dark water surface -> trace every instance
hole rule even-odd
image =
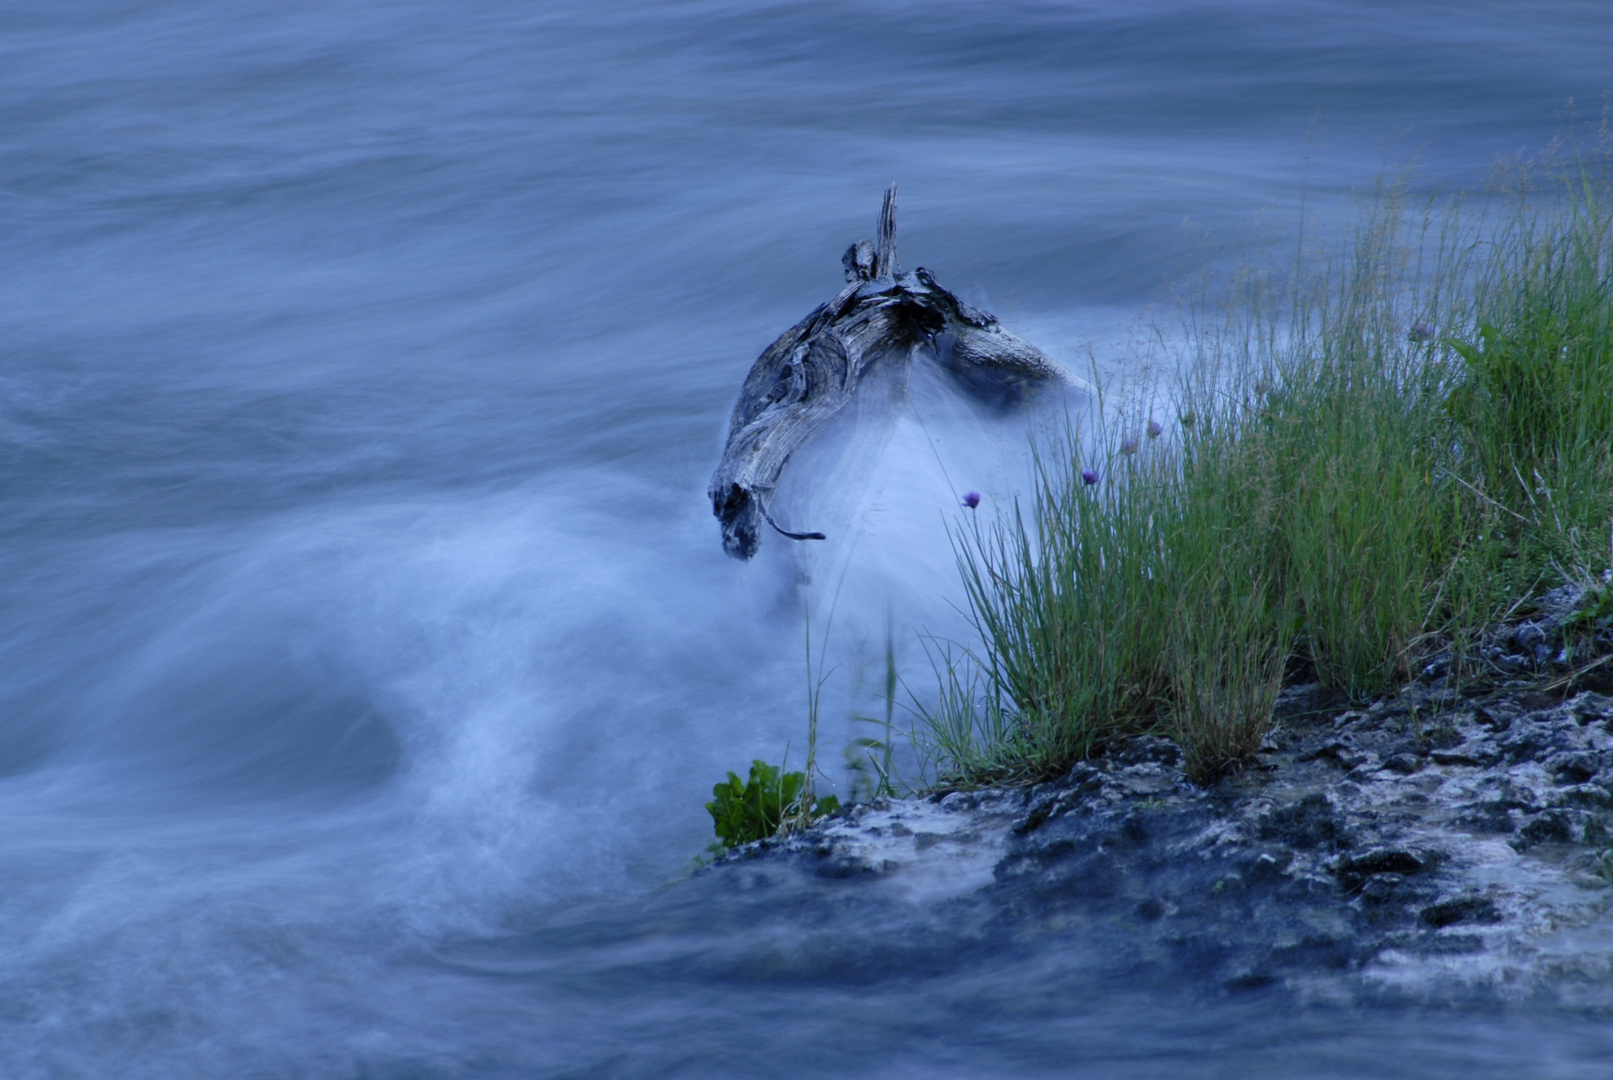
[[[1048,951],[927,946],[920,913],[872,917],[816,890],[721,898],[701,882],[652,896],[709,838],[701,800],[722,771],[804,742],[806,613],[833,669],[824,714],[831,764],[878,672],[888,618],[905,678],[927,677],[912,629],[955,627],[956,588],[945,531],[970,487],[998,507],[1023,483],[1025,426],[984,416],[921,380],[900,420],[791,498],[832,540],[738,564],[724,558],[702,494],[739,381],[761,347],[838,287],[840,250],[871,231],[880,189],[901,182],[902,253],[1073,367],[1126,373],[1130,329],[1190,266],[1310,221],[1342,220],[1380,172],[1415,160],[1414,189],[1479,186],[1499,156],[1534,152],[1613,89],[1613,9],[1604,3],[1330,4],[110,3],[0,5],[0,1061],[0,1077],[875,1076],[1607,1076],[1609,1019],[1538,1011],[1418,1014],[1312,1010],[1089,980],[1079,938]]]

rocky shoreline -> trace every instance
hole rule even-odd
[[[1394,695],[1361,709],[1326,699],[1317,685],[1290,687],[1279,698],[1278,721],[1255,766],[1208,789],[1186,780],[1179,748],[1167,739],[1137,736],[1052,783],[854,805],[801,834],[738,848],[706,873],[753,875],[766,867],[879,893],[880,902],[921,906],[933,934],[974,942],[1003,937],[1022,943],[1071,932],[1102,943],[1110,975],[1160,978],[1222,994],[1267,989],[1325,1002],[1526,1003],[1613,1010],[1613,698],[1573,684],[1574,658],[1563,628],[1579,594],[1562,591],[1543,600],[1538,617],[1498,629],[1484,647],[1493,678],[1452,690],[1438,661]]]

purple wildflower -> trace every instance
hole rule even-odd
[[[1148,422],[1146,430],[1148,438],[1153,439],[1159,438],[1163,431],[1163,427],[1155,420],[1151,418]]]
[[[1139,447],[1139,440],[1134,436],[1127,436],[1122,441],[1120,445],[1120,452],[1125,455],[1130,455],[1135,454]]]
[[[1426,323],[1419,322],[1412,325],[1407,334],[1408,341],[1414,343],[1426,342],[1434,336]]]
[[[971,509],[975,509],[979,504],[981,499],[980,493],[974,491],[970,491],[964,495],[962,504]]]
[[[1097,484],[1099,477],[1097,471],[1091,468],[1085,468],[1081,470],[1081,478],[1085,484],[1089,486]]]

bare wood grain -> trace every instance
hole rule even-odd
[[[945,289],[923,268],[901,275],[896,256],[896,185],[886,191],[879,219],[877,246],[864,239],[850,246],[843,259],[847,284],[838,295],[780,336],[752,365],[733,410],[726,448],[708,489],[727,554],[747,560],[759,549],[764,522],[791,539],[823,539],[822,533],[788,531],[773,520],[768,510],[790,455],[845,407],[873,363],[933,362],[953,378],[960,390],[977,399],[1008,406],[1023,402],[1050,383],[1079,383],[1035,347],[1002,327],[995,317],[965,303]]]

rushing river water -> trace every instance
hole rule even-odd
[[[1311,221],[1340,220],[1381,172],[1415,162],[1414,189],[1478,187],[1501,156],[1534,152],[1613,89],[1613,10],[1604,3],[981,4],[9,2],[0,13],[0,1077],[874,1076],[1606,1076],[1613,1048],[1606,1017],[1305,1010],[1088,979],[1079,939],[1050,952],[934,947],[897,911],[812,960],[791,935],[829,935],[817,895],[720,897],[705,878],[656,894],[710,839],[703,799],[724,770],[804,752],[807,618],[826,669],[822,752],[832,769],[882,675],[886,626],[910,686],[930,678],[915,631],[958,632],[949,530],[965,521],[957,493],[980,489],[992,513],[1024,483],[1026,423],[982,414],[920,377],[896,419],[804,456],[790,505],[831,538],[813,548],[770,537],[749,565],[724,558],[703,492],[741,379],[762,346],[840,286],[840,251],[872,230],[882,187],[900,182],[902,255],[1074,368],[1126,373],[1138,324],[1188,270]]]

